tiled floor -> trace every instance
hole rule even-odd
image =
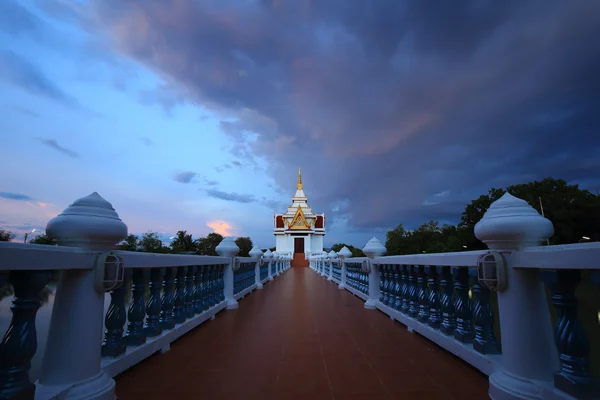
[[[241,301],[239,309],[218,314],[215,320],[207,322],[172,344],[170,352],[155,355],[117,377],[117,394],[119,399],[414,399],[445,399],[468,400],[487,399],[488,379],[418,335],[407,332],[406,328],[378,311],[365,309],[361,300],[307,268],[293,268]]]

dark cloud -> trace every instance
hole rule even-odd
[[[455,1],[433,7],[427,2],[390,1],[386,2],[336,0],[311,2],[166,1],[93,1],[98,24],[104,25],[120,50],[184,87],[189,101],[204,105],[221,118],[221,130],[233,139],[232,155],[246,163],[258,155],[268,161],[268,172],[279,186],[294,189],[296,165],[302,165],[305,187],[314,210],[330,210],[341,198],[348,202],[347,218],[351,228],[364,230],[394,226],[402,222],[412,227],[430,219],[456,221],[466,203],[491,187],[509,185],[547,176],[598,184],[596,155],[600,154],[600,51],[595,39],[600,36],[600,1]]]
[[[15,112],[23,115],[27,117],[41,118],[40,117],[42,116],[40,114],[26,107],[21,106],[17,105],[12,105],[10,106],[6,106],[6,108],[8,108],[13,112]]]
[[[61,89],[47,77],[44,74],[40,69],[19,55],[11,51],[5,51],[0,53],[0,80],[20,88],[32,94],[51,99],[70,107],[79,108],[79,104],[76,100]]]
[[[57,141],[53,139],[50,139],[38,138],[39,141],[46,146],[72,158],[77,158],[81,156],[76,152],[72,150],[59,145]]]
[[[214,189],[206,190],[207,195],[211,197],[223,200],[236,202],[243,203],[250,203],[256,201],[255,197],[251,195],[244,194],[240,194],[233,192],[226,192]]]
[[[18,193],[10,192],[0,192],[0,198],[2,198],[11,200],[26,201],[30,201],[34,200],[34,199],[27,195]]]
[[[173,179],[177,182],[187,184],[196,182],[198,175],[196,172],[192,171],[184,171],[175,174]]]
[[[236,166],[240,166],[243,164],[239,161],[235,160],[231,162],[233,163],[232,164]]]
[[[222,172],[226,169],[230,169],[233,167],[229,164],[223,164],[223,165],[215,167],[215,170],[218,172]]]
[[[204,181],[207,186],[216,186],[220,183],[219,182],[215,180],[211,180],[206,178],[204,178]]]
[[[157,105],[164,109],[168,116],[172,116],[172,112],[175,107],[184,103],[185,101],[185,95],[172,85],[165,84],[161,84],[154,89],[141,90],[138,95],[140,103],[144,105]]]

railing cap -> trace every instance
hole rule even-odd
[[[240,250],[239,248],[231,237],[225,237],[218,245],[215,250],[220,256],[231,257],[235,256]]]
[[[493,202],[480,221],[475,225],[474,232],[476,237],[487,245],[489,249],[504,250],[517,250],[526,247],[536,246],[553,235],[554,229],[552,223],[541,215],[525,201],[506,192],[501,198]]]
[[[273,258],[273,254],[270,249],[267,249],[263,256],[263,259],[268,260],[274,259]]]
[[[46,228],[46,234],[50,237],[55,239],[59,245],[74,247],[81,247],[96,250],[104,250],[111,249],[126,237],[128,232],[127,227],[120,218],[111,204],[103,198],[96,192],[73,202],[60,214],[48,222]]]
[[[250,257],[257,259],[259,259],[263,254],[263,252],[256,246],[254,246],[250,251],[249,253]]]
[[[386,249],[380,241],[375,237],[370,239],[362,250],[368,258],[380,257],[386,253]]]
[[[352,256],[352,252],[345,246],[338,252],[338,256],[341,256],[345,258],[350,257]]]

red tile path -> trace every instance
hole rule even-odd
[[[421,337],[407,331],[405,327],[378,311],[364,309],[362,301],[306,268],[292,268],[259,291],[240,301],[240,309],[219,313],[214,321],[207,322],[172,344],[170,352],[155,355],[117,377],[117,394],[119,399],[351,399],[443,399],[470,400],[487,399],[488,382],[486,377]]]

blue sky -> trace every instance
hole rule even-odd
[[[327,213],[326,245],[344,241],[361,247],[373,234],[383,240],[387,230],[403,222],[409,228],[431,219],[456,224],[466,203],[490,189],[552,176],[593,189],[599,186],[600,123],[597,111],[600,101],[600,56],[591,39],[600,34],[593,16],[600,12],[596,2],[460,2],[450,7],[429,8],[416,3],[324,1],[317,4],[276,1],[110,0],[7,0],[0,2],[0,153],[6,166],[0,178],[0,227],[22,234],[34,228],[41,228],[74,200],[95,191],[111,202],[132,233],[158,231],[166,239],[180,229],[202,236],[214,230],[227,235],[251,237],[260,247],[273,246],[273,210],[284,211],[295,189],[296,167],[302,165],[305,188],[314,211]]]

